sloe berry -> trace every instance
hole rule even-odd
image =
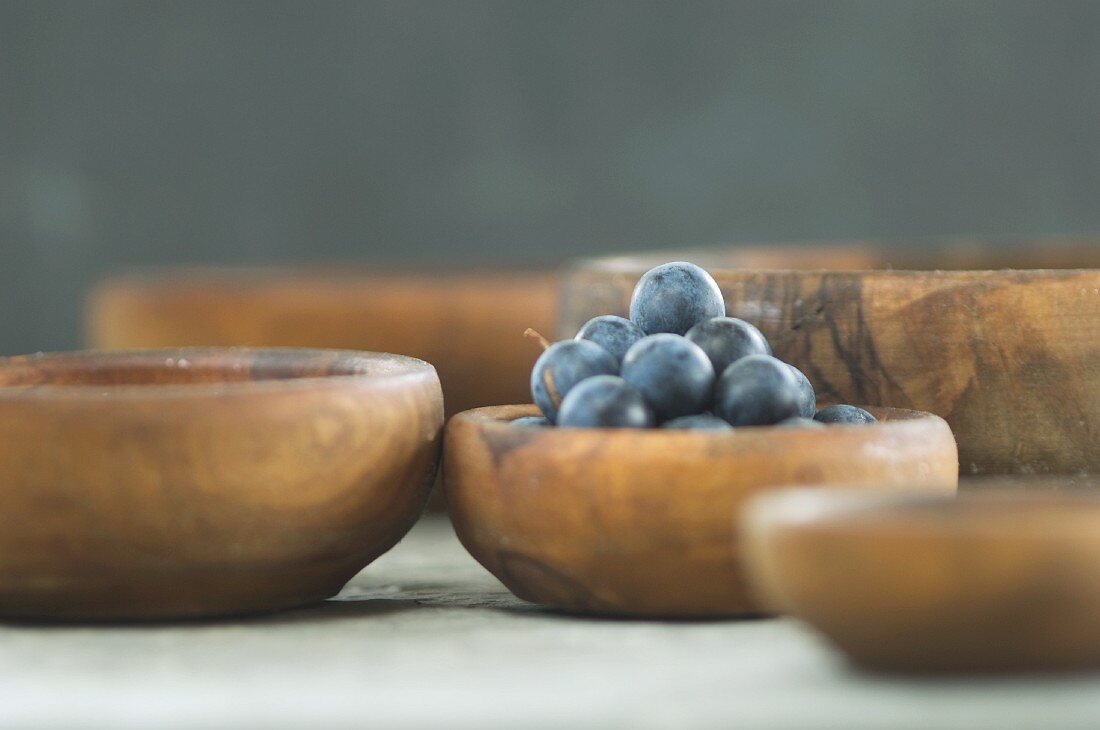
[[[730,317],[715,317],[696,324],[684,335],[690,340],[701,347],[712,362],[715,372],[720,374],[731,364],[743,357],[754,354],[771,355],[771,348],[762,334],[755,326],[743,320]]]
[[[786,364],[773,357],[764,355],[751,355],[737,361],[726,369],[715,386],[714,413],[735,426],[767,425],[774,424],[799,414],[799,401],[801,393],[797,379]]]
[[[630,303],[630,319],[648,335],[659,333],[670,333],[682,335],[696,324],[704,320],[725,315],[725,306],[722,294],[716,282],[703,268],[687,262],[671,262],[651,269],[640,278],[633,291]]]
[[[571,390],[562,403],[558,418],[558,425],[562,427],[591,428],[647,428],[656,425],[655,416],[641,393],[619,377],[610,375],[599,375],[584,380]]]
[[[818,411],[813,419],[821,423],[830,424],[869,425],[877,422],[877,418],[867,411],[854,405],[830,405]]]
[[[533,368],[530,382],[533,400],[551,423],[556,423],[558,411],[564,398],[575,385],[587,378],[598,375],[615,375],[618,371],[618,364],[613,356],[600,346],[586,340],[568,340],[554,343],[540,355]]]
[[[645,336],[644,332],[630,320],[614,315],[603,315],[591,319],[583,325],[574,339],[591,341],[607,350],[620,364],[628,348]]]
[[[722,419],[710,414],[696,414],[698,415],[681,416],[662,423],[661,428],[666,429],[712,431],[733,431],[732,426]]]
[[[800,391],[799,408],[799,415],[804,418],[811,419],[814,417],[816,410],[816,396],[812,385],[809,380],[802,371],[793,366],[788,364],[788,366],[791,370],[799,384]]]
[[[711,398],[715,377],[713,368],[705,353],[697,345],[678,335],[663,333],[648,336],[634,344],[627,352],[622,364],[621,375],[629,383],[640,391],[661,421],[681,416],[699,414],[707,408]]]

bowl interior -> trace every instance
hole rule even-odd
[[[22,356],[0,359],[0,388],[22,388],[30,386],[96,387],[115,386],[182,386],[358,376],[381,376],[412,372],[427,365],[411,358],[378,353],[362,353],[284,349],[266,350],[224,349],[172,349],[168,350],[121,352],[87,352]]]

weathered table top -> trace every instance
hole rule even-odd
[[[42,625],[0,626],[0,724],[6,727],[201,728],[488,727],[706,727],[856,729],[863,728],[1100,728],[1100,675],[962,680],[910,680],[858,674],[805,629],[787,620],[674,623],[581,619],[544,612],[515,598],[464,553],[444,519],[425,519],[401,545],[355,579],[336,600],[311,608],[255,619],[148,626],[81,627]]]

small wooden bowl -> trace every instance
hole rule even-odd
[[[442,397],[433,366],[411,358],[371,353],[274,350],[164,350],[143,352],[57,354],[0,359],[0,616],[92,620],[180,618],[265,611],[310,603],[335,594],[357,571],[393,546],[418,518],[436,470],[442,421]]]
[[[89,297],[87,316],[87,338],[91,347],[103,349],[222,346],[330,348],[400,353],[432,362],[438,370],[449,413],[485,405],[503,404],[530,399],[528,375],[541,350],[522,334],[528,326],[549,335],[554,327],[559,280],[555,273],[514,271],[410,273],[350,269],[340,271],[308,269],[175,269],[118,276],[102,282]]]
[[[455,416],[446,428],[444,485],[449,509],[458,536],[471,554],[520,598],[571,612],[652,617],[711,617],[750,614],[760,609],[745,590],[729,524],[749,497],[781,485],[862,486],[880,491],[912,486],[952,494],[957,484],[957,450],[950,431],[942,418],[910,411],[871,409],[883,422],[874,426],[815,429],[747,428],[728,433],[540,428],[513,426],[510,420],[537,412],[532,405],[475,409]]]
[[[831,243],[670,253],[582,262],[568,274],[563,295],[560,334],[571,334],[594,314],[626,314],[633,285],[649,267],[668,260],[687,259],[707,267],[722,288],[730,315],[752,321],[768,336],[776,355],[805,371],[825,401],[875,404],[934,412],[946,418],[958,441],[962,474],[1100,473],[1100,450],[1094,448],[1100,429],[1100,248],[1096,240],[1060,239],[1019,243],[951,239],[921,242],[918,247]]]
[[[913,672],[1070,669],[1100,664],[1100,495],[993,491],[964,496],[882,495],[795,490],[767,495],[750,504],[740,525],[741,548],[751,585],[768,608],[794,616],[816,627],[858,664],[877,670]]]

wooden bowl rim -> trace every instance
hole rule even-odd
[[[790,435],[818,438],[826,438],[843,434],[846,439],[853,434],[865,433],[869,436],[882,433],[885,428],[893,431],[912,428],[913,424],[932,423],[947,423],[935,414],[916,410],[875,406],[862,406],[877,416],[891,416],[888,420],[869,425],[833,424],[820,429],[804,428],[778,428],[774,426],[739,427],[729,431],[712,432],[653,428],[649,429],[621,428],[566,428],[538,426],[521,428],[513,427],[510,422],[521,417],[542,415],[537,406],[530,404],[510,405],[481,407],[456,414],[451,419],[459,423],[467,423],[498,435],[521,433],[532,438],[550,438],[559,439],[582,438],[620,439],[663,438],[721,441],[756,441],[780,439]]]
[[[744,521],[767,530],[795,531],[801,534],[825,534],[880,539],[883,535],[916,536],[932,540],[995,536],[1026,539],[1066,537],[1100,532],[1100,493],[1033,492],[1005,489],[991,489],[977,493],[947,494],[904,490],[891,492],[836,489],[789,488],[760,495],[746,510]]]
[[[727,254],[785,256],[793,258],[806,251],[819,257],[823,252],[876,254],[909,253],[917,249],[936,249],[965,254],[1017,255],[1042,253],[1080,255],[1082,259],[1100,261],[1100,255],[1095,254],[1100,236],[1062,235],[1010,238],[941,235],[895,239],[839,239],[730,243],[702,247],[694,246],[672,250],[658,250],[576,259],[569,270],[573,273],[599,271],[616,274],[638,276],[654,266],[671,261],[691,261],[698,263],[712,273],[727,276],[742,273],[762,273],[819,276],[825,274],[847,275],[872,274],[904,278],[936,276],[954,279],[967,279],[998,274],[1040,275],[1054,277],[1085,273],[1100,273],[1100,264],[1080,267],[986,267],[976,266],[960,268],[905,265],[894,267],[887,263],[864,268],[832,267],[797,268],[768,265],[739,266],[731,262],[714,261],[715,257]]]
[[[250,361],[261,357],[318,358],[317,367],[337,365],[348,369],[354,364],[386,362],[393,370],[382,372],[363,372],[309,373],[287,377],[266,377],[236,381],[187,383],[61,383],[0,385],[0,402],[45,398],[82,399],[122,398],[126,397],[183,398],[259,393],[294,392],[324,388],[358,388],[368,384],[372,386],[398,387],[420,383],[426,375],[437,379],[435,368],[429,363],[409,356],[379,352],[310,348],[189,347],[170,348],[44,352],[0,358],[0,372],[9,367],[31,366],[37,363],[74,363],[146,362],[155,367],[178,368],[181,361],[223,358],[228,366],[238,361],[247,370]]]
[[[996,275],[1014,274],[1025,277],[1067,278],[1085,273],[1100,274],[1100,268],[1049,268],[1027,269],[1014,268],[986,269],[854,268],[831,269],[827,268],[812,268],[800,269],[785,267],[754,266],[750,268],[742,267],[709,265],[706,261],[698,264],[713,275],[721,276],[754,275],[762,273],[796,276],[859,276],[893,277],[901,279],[924,278],[932,276],[950,279],[968,280]],[[590,259],[578,261],[573,268],[573,272],[591,272],[596,271],[638,277],[650,269],[662,263],[677,261],[699,262],[683,253],[664,259],[626,256],[606,259]]]
[[[488,266],[473,268],[410,269],[383,265],[375,266],[354,261],[345,266],[333,265],[309,266],[288,265],[258,266],[173,266],[134,268],[112,274],[98,280],[92,291],[93,297],[113,289],[178,287],[195,288],[221,287],[235,290],[248,286],[321,285],[361,285],[370,283],[421,284],[431,282],[484,286],[486,280],[506,280],[517,277],[530,279],[550,277],[561,271],[562,266],[528,267]]]

